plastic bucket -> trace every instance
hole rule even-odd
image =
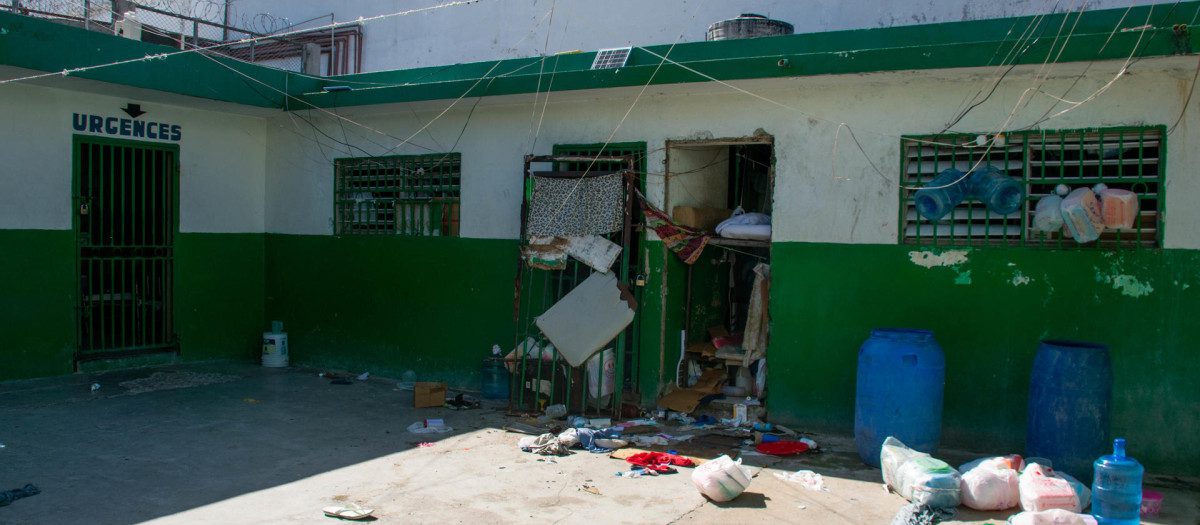
[[[262,359],[262,366],[267,367],[284,367],[288,366],[289,358],[287,334],[283,332],[264,332],[263,336]]]

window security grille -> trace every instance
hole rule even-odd
[[[922,246],[1019,246],[1060,249],[1096,248],[1115,249],[1155,248],[1161,246],[1164,211],[1165,131],[1163,126],[1092,130],[1014,132],[1006,134],[1003,140],[980,145],[975,134],[902,137],[902,185],[908,187],[900,189],[900,244]],[[1131,230],[1106,230],[1098,240],[1083,244],[1077,243],[1062,231],[1040,232],[1031,229],[1037,200],[1054,193],[1057,186],[1064,183],[1068,188],[1092,187],[1100,182],[1110,188],[1130,190],[1137,194],[1140,213]],[[1006,215],[998,215],[976,200],[967,198],[942,220],[931,221],[917,213],[913,200],[917,189],[946,169],[954,168],[966,173],[973,168],[980,169],[991,165],[1023,183],[1027,197],[1019,211]]]
[[[335,159],[335,233],[339,235],[459,236],[461,157],[459,153],[441,154],[411,155]]]

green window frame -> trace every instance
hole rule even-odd
[[[1143,126],[1049,131],[1037,130],[1006,133],[1002,136],[970,133],[933,135],[906,135],[901,138],[900,192],[898,243],[903,245],[960,247],[979,246],[1010,246],[1055,249],[1149,249],[1161,247],[1165,222],[1166,126]],[[1099,183],[1114,188],[1131,190],[1138,195],[1140,214],[1132,230],[1106,230],[1097,241],[1078,243],[1062,232],[1041,232],[1031,229],[1038,199],[1055,193],[1057,185],[1064,184],[1069,188],[1092,187]],[[931,221],[917,213],[914,201],[917,190],[946,169],[954,168],[964,172],[991,165],[1020,181],[1025,189],[1026,197],[1020,209],[1009,215],[996,214],[979,201],[967,198],[942,220]]]
[[[383,235],[459,237],[461,174],[461,153],[437,153],[433,154],[342,158],[335,159],[334,210],[335,235]]]

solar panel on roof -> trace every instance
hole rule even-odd
[[[625,65],[631,51],[631,47],[626,47],[622,48],[616,48],[599,50],[590,69],[604,69],[619,68]]]

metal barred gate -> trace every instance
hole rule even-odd
[[[77,342],[76,362],[178,350],[178,341],[173,324],[173,247],[178,225],[178,146],[76,135],[73,142],[73,208],[78,286],[76,306]]]
[[[570,260],[564,270],[535,269],[524,263],[520,264],[514,318],[518,326],[515,347],[519,350],[510,368],[513,373],[510,396],[510,411],[540,410],[551,404],[565,404],[570,412],[591,414],[618,413],[622,402],[622,393],[636,383],[640,314],[610,345],[613,349],[611,363],[606,362],[603,352],[597,354],[586,365],[571,368],[562,357],[552,352],[541,352],[548,342],[534,323],[537,318],[594,271],[578,261]],[[645,143],[601,145],[555,145],[552,156],[526,157],[526,206],[528,202],[532,172],[529,164],[550,165],[553,170],[580,177],[584,173],[623,172],[628,174],[626,188],[633,187],[645,172]],[[640,290],[635,285],[640,266],[639,234],[629,222],[641,222],[633,216],[636,205],[633,195],[625,195],[626,229],[604,236],[624,248],[612,269],[620,281],[629,284],[637,301],[641,301]],[[527,242],[524,220],[526,209],[522,208],[522,243]],[[606,381],[612,381],[612,392],[606,392]]]

